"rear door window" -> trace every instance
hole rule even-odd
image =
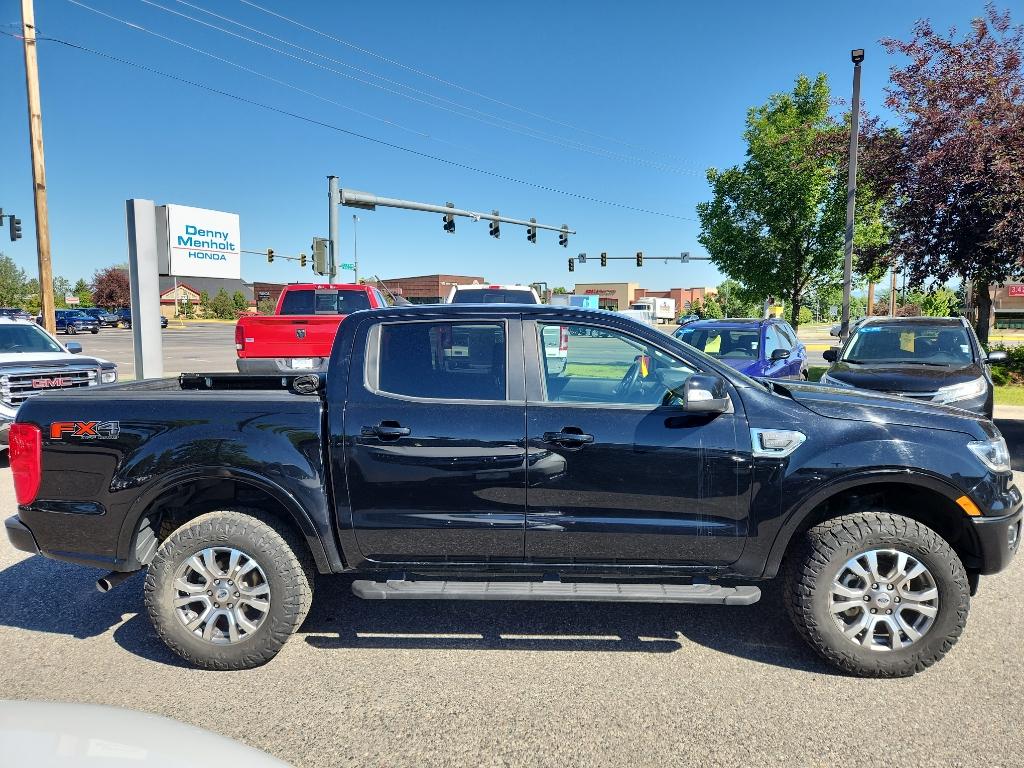
[[[507,349],[505,324],[496,322],[451,323],[447,322],[406,322],[380,325],[370,337],[369,344],[377,346],[377,366],[373,368],[374,355],[368,354],[367,380],[370,388],[381,393],[417,398],[457,400],[502,401],[507,399]]]
[[[369,298],[365,291],[338,291],[309,289],[288,291],[282,304],[280,315],[350,314],[356,311],[370,308]]]

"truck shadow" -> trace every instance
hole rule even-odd
[[[301,642],[325,652],[336,649],[377,650],[401,649],[430,650],[506,650],[645,653],[674,653],[690,643],[737,657],[796,670],[833,674],[837,673],[807,649],[786,618],[777,587],[766,583],[761,602],[749,607],[600,603],[397,601],[364,601],[351,594],[351,576],[320,577],[311,613],[293,642]],[[180,667],[187,666],[158,639],[143,609],[141,573],[105,595],[95,591],[95,581],[103,572],[36,556],[20,560],[0,572],[0,625],[85,639],[113,632],[113,640],[124,650],[153,662]]]
[[[797,670],[833,674],[838,673],[808,649],[787,620],[778,588],[766,583],[760,603],[747,607],[605,603],[430,601],[366,601],[352,596],[348,577],[328,577],[321,580],[312,611],[300,631],[309,645],[321,649],[506,650],[659,653],[673,653],[692,643],[733,656]]]

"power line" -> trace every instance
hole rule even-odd
[[[334,35],[274,11],[249,0],[238,0],[244,4],[320,36],[382,61],[474,96],[565,128],[583,133],[608,141],[681,162],[687,162],[686,158],[650,149],[640,145],[577,126],[472,89],[423,70],[416,68]]]
[[[217,55],[198,47],[183,42],[149,29],[140,25],[89,6],[77,0],[67,0],[68,2],[91,12],[171,43],[221,62],[274,83],[349,111],[364,117],[378,121],[407,132],[464,150],[476,151],[411,127],[406,126],[387,118],[372,114],[280,79]]]
[[[702,177],[703,173],[612,151],[555,135],[474,108],[408,85],[252,27],[236,20],[182,0],[176,2],[288,46],[425,97],[420,98],[324,65],[283,50],[217,25],[165,6],[153,0],[139,0],[147,5],[313,67],[424,105],[483,123],[490,126],[562,147],[663,171]],[[77,5],[83,5],[73,0],[67,0]]]
[[[694,218],[603,199],[550,186],[474,166],[417,150],[358,132],[305,115],[281,108],[183,77],[79,44],[53,37],[37,37],[41,41],[52,42],[134,68],[272,112],[283,115],[405,153],[483,175],[575,199],[625,210],[677,220],[698,221]],[[0,34],[19,39],[21,36],[0,30]]]

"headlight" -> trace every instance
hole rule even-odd
[[[933,399],[934,402],[941,403],[948,403],[968,399],[979,396],[985,393],[987,388],[987,380],[983,377],[979,377],[978,379],[955,385],[940,388]]]
[[[968,442],[967,446],[981,461],[985,466],[995,472],[1006,472],[1011,470],[1010,455],[1004,438],[1000,436],[989,440]]]
[[[841,380],[831,377],[824,373],[820,379],[821,384],[834,387],[841,387],[852,388],[853,385]]]
[[[112,383],[116,382],[117,378],[117,374],[116,370],[112,370],[108,371],[101,371],[101,383]]]

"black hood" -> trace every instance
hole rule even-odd
[[[813,383],[798,383],[787,381],[780,381],[773,384],[784,390],[798,403],[814,413],[827,418],[852,420],[963,432],[971,435],[978,439],[985,439],[996,434],[986,421],[970,411],[891,395],[878,394],[868,391],[831,387]]]
[[[984,375],[984,369],[976,362],[965,366],[942,366],[918,365],[903,363],[871,363],[853,364],[843,361],[839,361],[831,366],[826,373],[830,377],[858,388],[878,391],[916,393],[934,392],[941,388],[975,380]]]

